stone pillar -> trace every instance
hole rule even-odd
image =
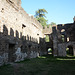
[[[62,44],[58,44],[58,56],[66,56],[66,43],[60,43]]]
[[[57,52],[58,46],[57,33],[56,27],[52,27],[53,33],[52,37],[53,35],[53,56],[57,56],[58,55]]]

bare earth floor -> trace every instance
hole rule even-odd
[[[52,57],[52,55],[47,55],[49,56],[42,56],[37,58],[31,59],[25,59],[25,61],[14,63],[13,63],[10,65],[5,65],[1,67],[0,68],[0,75],[75,75],[75,57],[67,56],[69,57]]]

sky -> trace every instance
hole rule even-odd
[[[56,24],[60,24],[73,23],[73,19],[75,15],[75,0],[20,0],[22,1],[22,5],[21,5],[27,13],[31,15],[35,15],[35,11],[37,11],[39,9],[43,9],[43,8],[49,13],[47,14],[46,15],[47,18],[46,19],[48,20],[48,24],[52,23],[50,22],[55,22]]]

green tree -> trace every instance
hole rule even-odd
[[[48,24],[48,20],[46,20],[46,15],[45,14],[49,13],[44,9],[38,9],[35,13],[35,15],[34,15],[39,22],[40,22],[44,29],[46,25],[49,29],[49,26],[52,25],[50,26],[55,25],[57,24],[53,22],[51,22],[51,24]]]
[[[49,13],[44,9],[38,9],[36,12],[35,16],[36,18],[41,17],[46,17],[45,14],[45,13]]]
[[[49,13],[44,9],[38,9],[35,14],[36,19],[40,22],[44,29],[47,24],[47,20],[44,18],[46,18],[45,13]]]
[[[44,17],[40,17],[36,19],[40,22],[43,27],[44,29],[47,24],[47,21]]]
[[[52,25],[56,25],[56,23],[52,22],[49,24],[47,24],[48,29],[50,25],[52,28]]]
[[[53,22],[52,21],[50,25],[55,25],[57,24]]]

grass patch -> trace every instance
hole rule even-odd
[[[15,64],[11,66],[12,65],[8,65],[6,66],[7,65],[0,67],[0,75],[75,75],[75,56],[71,57],[73,56],[69,57],[70,56],[64,57],[52,57],[52,55],[47,55],[49,56],[41,56],[37,58],[29,59],[25,59],[27,60],[17,63],[15,63]]]
[[[0,75],[14,75],[13,71],[13,67],[10,65],[3,65],[5,66],[1,66],[0,69]]]

